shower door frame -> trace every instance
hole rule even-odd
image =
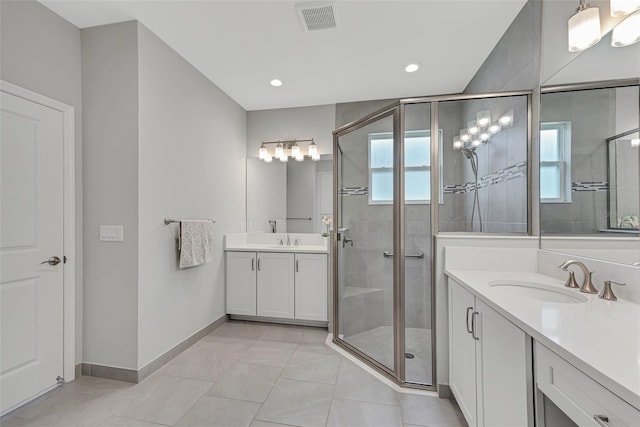
[[[453,94],[400,99],[359,119],[346,124],[333,131],[333,210],[336,230],[331,233],[332,255],[332,289],[333,293],[332,316],[333,343],[353,354],[370,366],[402,387],[433,391],[438,391],[437,360],[436,343],[437,339],[436,292],[437,238],[439,234],[440,176],[440,162],[432,162],[430,171],[431,185],[430,211],[431,245],[431,334],[432,384],[428,385],[406,382],[405,371],[405,278],[405,241],[404,155],[405,107],[412,104],[430,104],[430,159],[439,159],[440,154],[439,113],[439,102],[522,96],[527,96],[527,146],[526,150],[527,162],[527,233],[493,233],[467,232],[463,234],[503,236],[524,235],[531,236],[533,232],[533,172],[532,161],[533,117],[532,112],[533,90],[521,90],[475,94]],[[338,169],[338,153],[342,152],[338,142],[339,138],[379,120],[393,115],[394,156],[393,179],[394,198],[393,203],[393,254],[393,292],[394,370],[389,368],[339,337],[339,309],[340,305],[338,287],[338,235],[337,231],[339,214]]]

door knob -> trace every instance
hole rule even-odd
[[[48,264],[52,266],[54,266],[60,263],[61,261],[61,259],[60,258],[56,256],[52,256],[47,260],[40,263],[41,264]]]

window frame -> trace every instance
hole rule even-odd
[[[559,170],[560,181],[559,185],[560,189],[560,197],[556,198],[548,198],[542,197],[542,188],[541,181],[539,181],[540,191],[540,199],[541,203],[572,203],[571,174],[571,122],[567,121],[559,122],[540,122],[540,131],[547,130],[557,130],[558,134],[558,156],[560,160],[552,161],[543,161],[540,157],[539,162],[539,170],[544,166],[557,166]],[[540,138],[540,146],[541,144],[541,136]]]
[[[393,199],[387,200],[372,200],[373,189],[372,188],[372,177],[374,172],[393,171],[393,163],[391,167],[381,167],[371,168],[371,157],[372,141],[382,139],[393,139],[393,132],[375,132],[368,134],[368,157],[367,161],[368,171],[368,205],[393,205]],[[444,189],[443,182],[443,158],[442,141],[443,131],[439,128],[439,148],[438,152],[439,170],[439,203],[443,204]],[[408,137],[429,137],[429,151],[431,148],[431,132],[428,128],[427,130],[419,130],[405,131],[405,139]],[[412,171],[426,171],[431,177],[432,160],[428,166],[413,166],[404,168],[405,173]],[[431,202],[431,198],[424,200],[405,200],[405,205],[429,205]]]

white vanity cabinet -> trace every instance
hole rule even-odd
[[[226,312],[232,315],[285,319],[297,319],[303,321],[327,321],[327,254],[309,253],[268,252],[226,251]]]
[[[448,282],[449,286],[449,385],[470,427],[508,426],[512,427],[533,425],[533,400],[531,388],[531,376],[530,342],[525,333],[463,287],[450,278]]]

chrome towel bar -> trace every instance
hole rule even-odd
[[[303,220],[310,221],[313,219],[310,217],[288,217],[285,219],[290,220]]]
[[[164,218],[164,224],[167,225],[171,224],[172,223],[179,223],[183,221],[184,220],[177,220],[168,218]],[[206,221],[209,221],[213,223],[216,223],[216,221],[210,219],[206,219]]]
[[[424,252],[419,251],[416,253],[411,253],[405,254],[405,258],[417,258],[421,259],[425,257],[425,256]],[[383,254],[384,258],[393,257],[393,253],[389,251],[385,251],[384,250]]]

